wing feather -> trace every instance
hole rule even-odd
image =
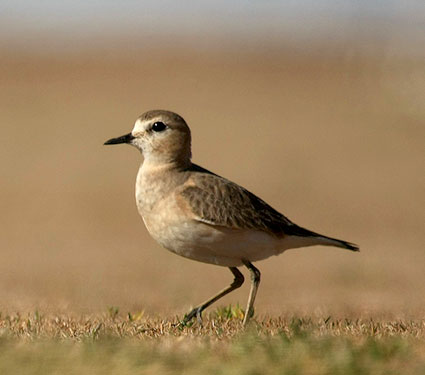
[[[310,236],[317,234],[300,227],[293,223],[287,218],[255,195],[242,187],[226,179],[212,173],[198,166],[194,165],[191,170],[192,174],[184,188],[180,193],[191,209],[197,220],[213,225],[236,229],[254,229],[270,233],[277,236],[293,235]]]

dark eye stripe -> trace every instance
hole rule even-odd
[[[166,125],[162,122],[155,122],[152,126],[152,130],[156,132],[160,132],[165,130],[166,129]]]

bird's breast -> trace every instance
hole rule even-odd
[[[163,247],[179,255],[199,261],[226,266],[240,266],[242,258],[253,261],[265,258],[278,253],[277,244],[278,239],[265,232],[235,229],[217,226],[202,222],[183,198],[179,192],[181,183],[175,184],[175,179],[157,178],[142,175],[138,177],[136,185],[136,200],[138,210],[150,235]]]

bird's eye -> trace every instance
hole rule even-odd
[[[152,130],[156,132],[160,132],[165,130],[166,129],[166,125],[162,122],[155,122],[152,126]]]

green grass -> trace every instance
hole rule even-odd
[[[349,320],[345,319],[298,317],[257,319],[245,331],[241,325],[238,306],[218,309],[205,318],[204,326],[176,327],[177,318],[165,319],[146,317],[141,313],[121,316],[116,308],[101,316],[73,317],[45,316],[38,313],[23,317],[19,315],[0,317],[0,374],[121,374],[242,374],[246,375],[275,374],[342,374],[425,374],[425,321],[392,321],[365,319]]]

